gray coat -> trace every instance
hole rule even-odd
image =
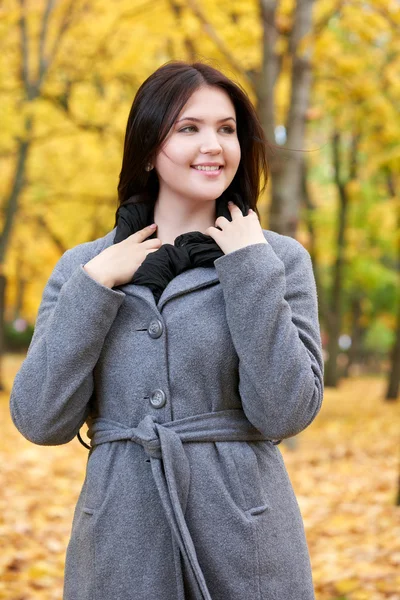
[[[257,243],[218,257],[213,266],[187,270],[170,281],[156,306],[151,289],[131,283],[110,289],[96,282],[82,266],[114,241],[115,228],[104,237],[69,249],[58,261],[46,285],[28,353],[14,381],[10,402],[11,418],[22,435],[35,444],[60,445],[73,439],[86,420],[91,440],[84,483],[74,513],[65,566],[64,600],[314,600],[310,559],[300,510],[277,441],[304,431],[319,413],[323,396],[323,362],[319,325],[316,287],[309,253],[297,240],[263,229],[268,244]]]

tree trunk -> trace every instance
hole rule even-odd
[[[360,361],[361,346],[364,330],[360,323],[360,321],[362,314],[361,304],[362,296],[358,294],[353,297],[351,305],[352,322],[351,337],[351,345],[348,352],[348,362],[343,372],[344,377],[348,377],[351,371],[351,367],[356,363]]]
[[[341,175],[342,169],[340,132],[335,131],[332,138],[333,155],[334,175],[335,182],[338,192],[339,204],[337,226],[337,236],[336,259],[333,271],[333,281],[330,299],[329,319],[327,322],[329,335],[328,344],[328,355],[325,372],[325,382],[327,386],[336,387],[338,380],[337,360],[339,352],[338,340],[341,331],[342,317],[342,301],[344,260],[346,244],[346,235],[349,201],[347,185],[351,180],[356,178],[357,174],[357,156],[359,137],[356,133],[352,137],[349,161],[349,175],[346,181],[343,181]]]
[[[398,280],[397,309],[397,318],[395,338],[391,354],[391,366],[388,381],[388,387],[385,399],[388,401],[394,401],[398,399],[400,386],[400,234],[398,236],[397,254],[398,258],[397,262]],[[396,197],[395,181],[392,173],[388,168],[387,175],[387,183],[389,191],[391,197]],[[397,215],[397,229],[400,233],[400,208]],[[399,490],[399,497],[400,495],[400,488]]]
[[[387,392],[385,398],[388,401],[398,401],[400,384],[400,302],[398,298],[397,323],[395,335],[395,339],[391,353],[391,367],[389,375]]]
[[[2,375],[2,369],[3,357],[5,350],[5,312],[6,290],[6,279],[3,274],[3,270],[12,229],[18,209],[18,202],[25,185],[25,172],[30,146],[30,136],[33,124],[31,117],[27,117],[25,121],[25,138],[19,141],[19,147],[17,151],[17,161],[10,193],[4,204],[4,213],[5,217],[4,226],[0,236],[0,266],[1,270],[0,279],[0,390],[4,390]]]
[[[4,274],[0,272],[0,391],[4,391],[5,387],[3,383],[3,375],[2,370],[3,362],[1,359],[4,354],[5,350],[5,329],[4,325],[5,303],[6,278]]]
[[[269,228],[279,233],[295,237],[299,220],[301,191],[302,159],[301,152],[304,146],[306,117],[309,105],[312,76],[311,71],[311,41],[305,49],[300,50],[300,44],[312,29],[312,8],[314,0],[297,0],[294,12],[293,23],[288,45],[288,59],[292,64],[291,79],[291,95],[286,125],[287,141],[275,156],[269,156],[271,179],[271,200],[269,220]],[[277,6],[276,0],[260,0],[261,17],[263,26],[263,58],[261,71],[256,88],[258,113],[268,140],[274,145],[275,139],[275,120],[274,89],[282,64],[282,57],[275,54],[275,47],[278,36],[275,14]]]

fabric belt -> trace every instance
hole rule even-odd
[[[104,443],[127,440],[140,444],[144,449],[150,460],[152,472],[169,525],[180,550],[194,588],[196,600],[212,600],[196,555],[196,551],[184,517],[187,504],[190,480],[190,468],[188,459],[182,443],[199,442],[252,441],[267,441],[266,437],[248,421],[242,409],[232,409],[209,413],[205,413],[159,424],[155,415],[148,415],[141,420],[137,427],[130,428],[118,422],[101,417],[92,419],[89,423],[87,435],[91,440],[91,448]]]

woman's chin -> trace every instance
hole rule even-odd
[[[212,181],[200,182],[191,180],[191,185],[192,191],[195,191],[197,195],[209,197],[212,196],[217,197],[223,193],[225,189],[229,186],[229,183],[224,180],[216,181]]]

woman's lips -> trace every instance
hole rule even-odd
[[[196,168],[192,166],[191,168],[200,174],[208,176],[210,178],[217,178],[222,171],[223,170],[223,166],[222,166],[217,170],[206,170],[196,169]]]

